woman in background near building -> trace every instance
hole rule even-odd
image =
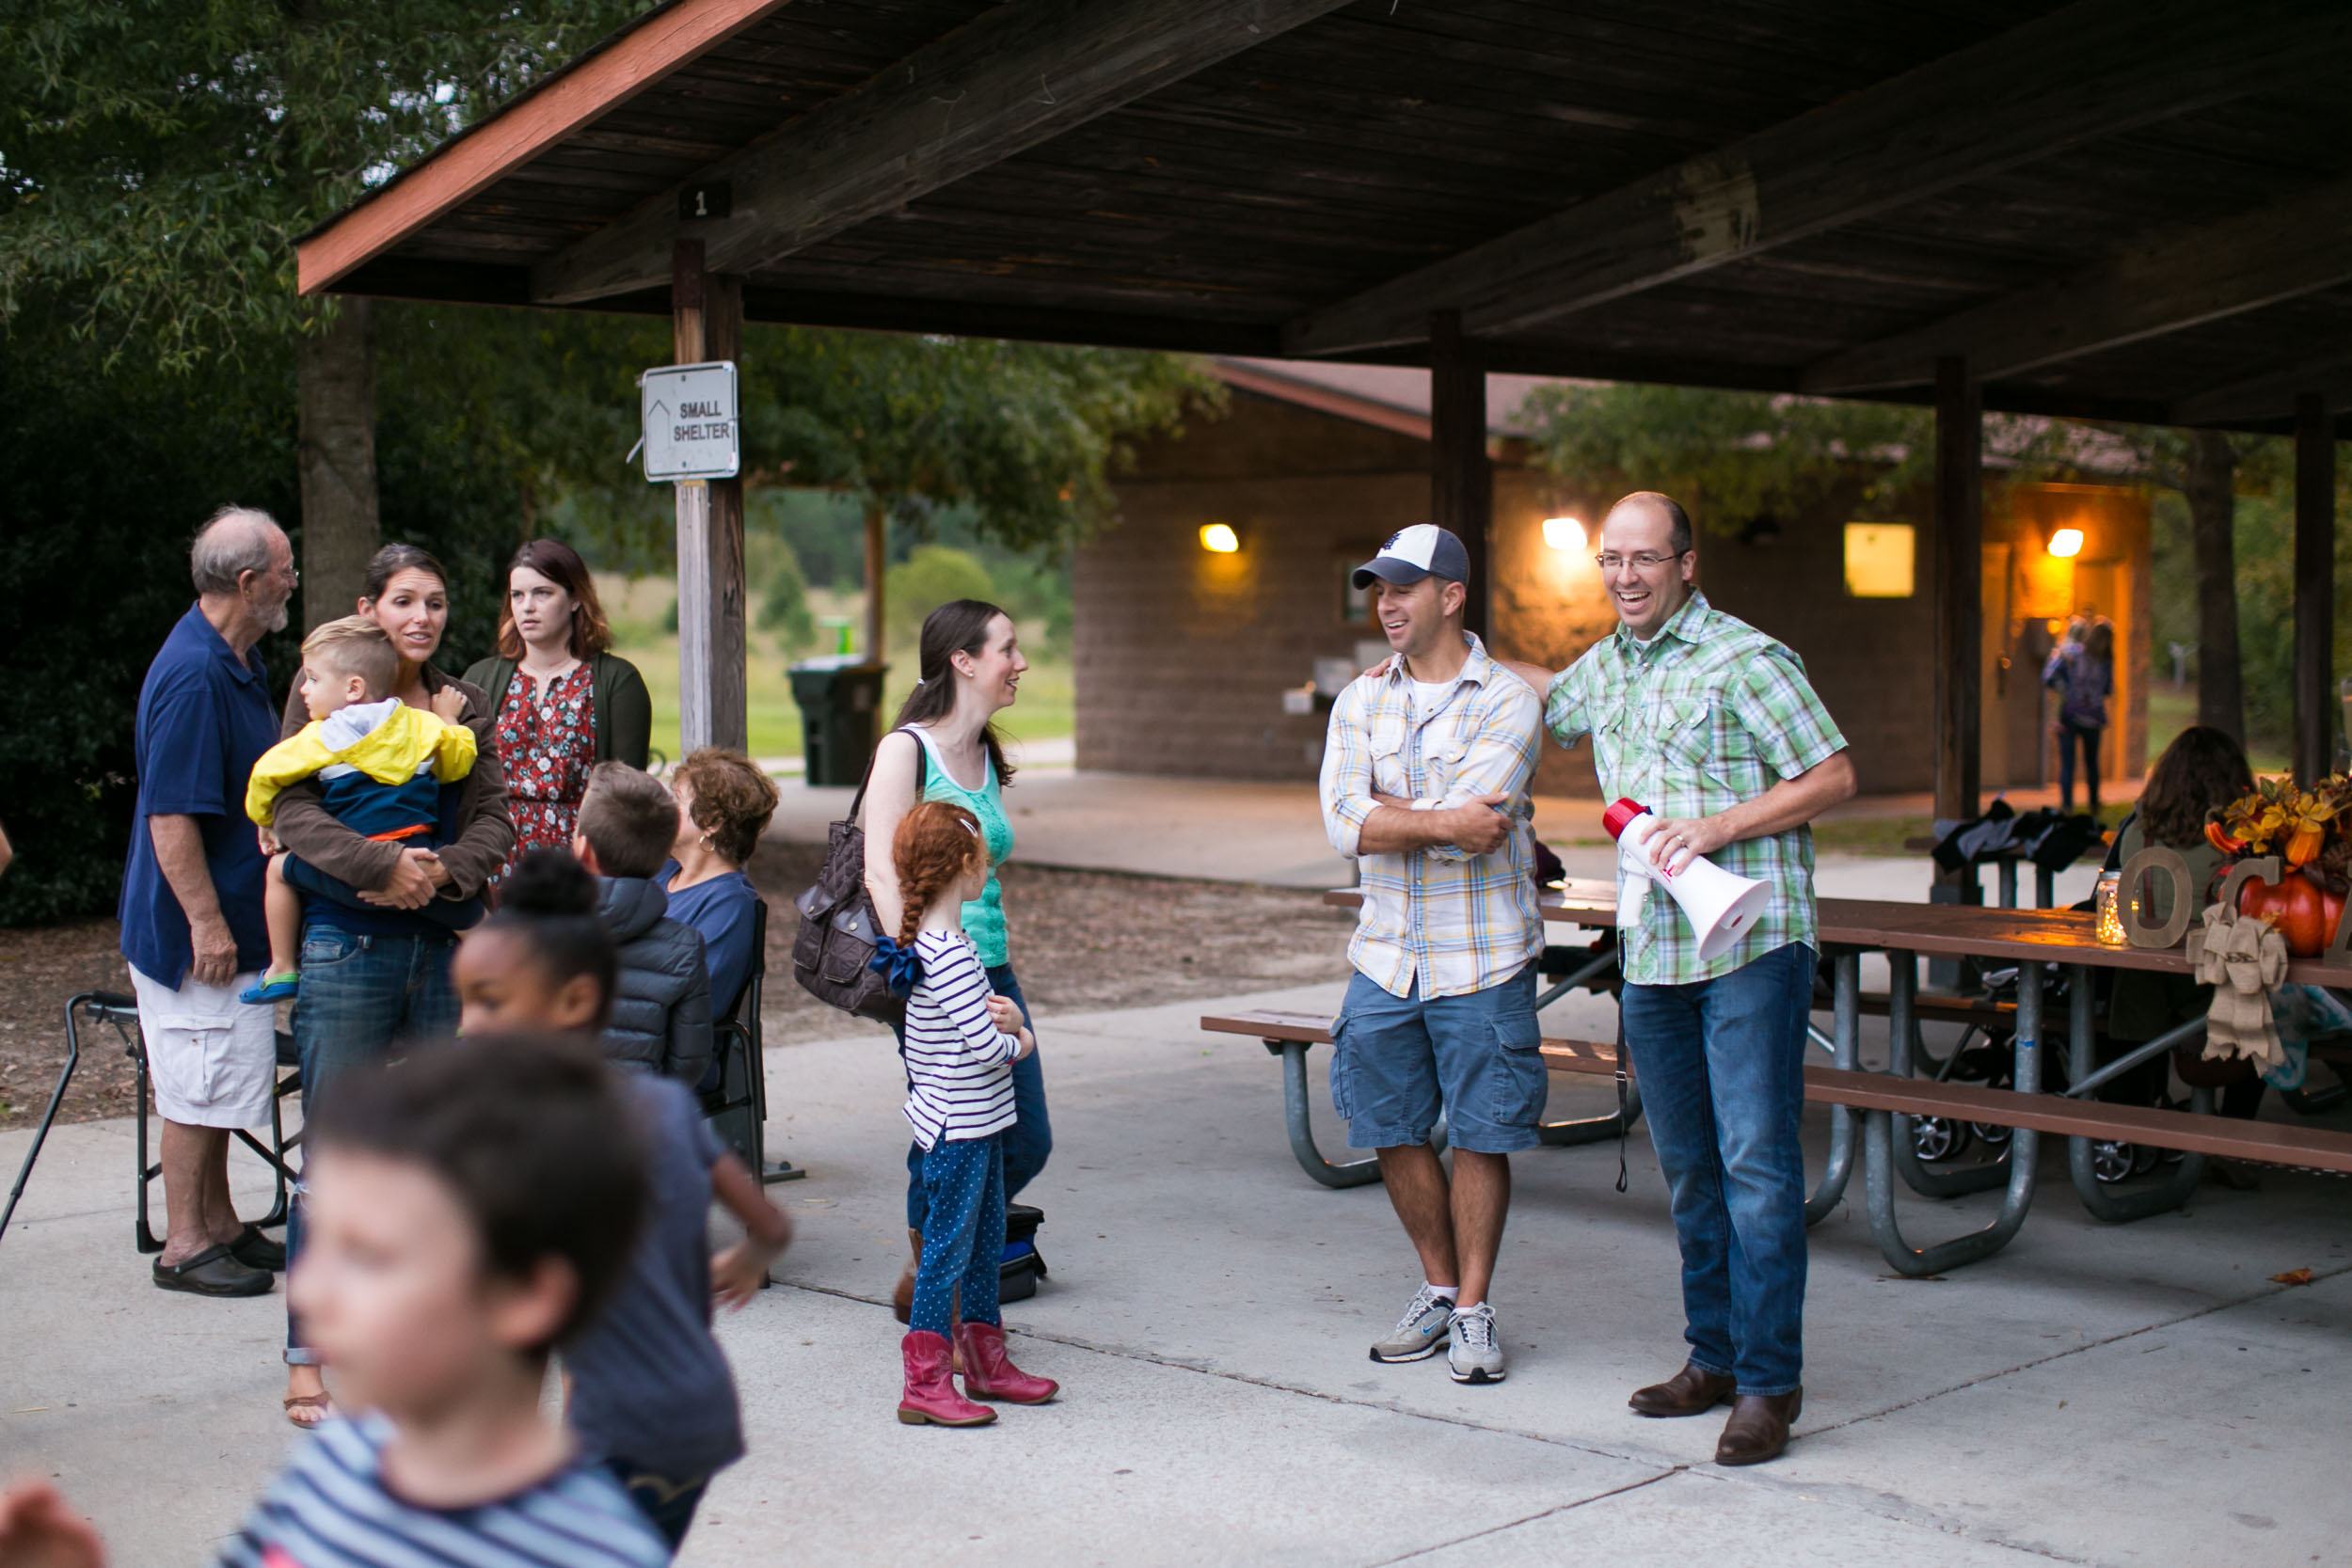
[[[2107,699],[2112,690],[2113,625],[2103,617],[2092,623],[2079,616],[2070,623],[2067,639],[2051,656],[2043,673],[2044,685],[2061,692],[2058,725],[2061,811],[2073,813],[2076,745],[2081,748],[2089,814],[2095,817],[2100,810],[2099,748],[2107,721]]]
[[[568,849],[590,769],[598,762],[616,760],[642,770],[648,763],[651,719],[650,696],[636,667],[608,651],[611,638],[591,575],[577,551],[558,540],[539,539],[523,544],[507,569],[496,655],[469,668],[465,679],[485,692],[494,718],[493,740],[508,786],[516,842],[501,879],[524,851],[536,847]]]
[[[962,921],[996,993],[1012,1000],[1028,1024],[1028,1011],[1009,959],[997,871],[1013,849],[1013,835],[999,796],[1013,775],[993,719],[1016,700],[1019,677],[1027,669],[1011,618],[992,603],[961,598],[940,606],[927,617],[919,639],[920,679],[904,702],[895,730],[877,748],[865,801],[866,883],[882,931],[899,930],[902,904],[891,844],[899,820],[922,800],[966,806],[981,825],[992,867],[982,895],[963,908]],[[1016,1125],[1003,1135],[1004,1180],[1009,1202],[1045,1166],[1052,1144],[1039,1053],[1034,1050],[1012,1066]],[[894,1296],[899,1321],[908,1321],[927,1211],[920,1144],[909,1143],[907,1219],[913,1256]]]

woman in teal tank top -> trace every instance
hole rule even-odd
[[[925,619],[920,641],[920,681],[905,699],[894,729],[878,746],[865,803],[866,883],[883,930],[898,930],[902,904],[890,846],[899,820],[921,800],[948,801],[970,809],[982,826],[993,868],[981,896],[964,906],[962,918],[994,989],[1029,1014],[1010,961],[997,866],[1012,852],[1013,835],[1001,803],[1001,791],[1013,776],[992,720],[1017,698],[1018,679],[1027,668],[1011,617],[986,601],[960,599],[939,606]],[[1004,1180],[1009,1201],[1044,1167],[1052,1142],[1039,1053],[1034,1051],[1012,1065],[1017,1125],[1003,1135]],[[928,1207],[921,1180],[922,1148],[910,1143],[907,1219],[914,1259],[919,1260]],[[909,1319],[915,1265],[911,1259],[894,1297],[901,1323]]]

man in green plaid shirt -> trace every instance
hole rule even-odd
[[[1717,1449],[1718,1464],[1755,1464],[1779,1455],[1801,1406],[1801,1323],[1806,1268],[1804,1167],[1799,1141],[1805,1030],[1816,962],[1810,818],[1854,793],[1854,775],[1844,739],[1787,646],[1711,607],[1695,587],[1696,552],[1688,516],[1669,497],[1642,491],[1618,501],[1603,523],[1597,560],[1621,625],[1567,670],[1546,679],[1545,725],[1564,747],[1590,735],[1604,797],[1633,800],[1655,814],[1641,846],[1672,874],[1700,856],[1771,889],[1766,911],[1737,945],[1709,961],[1678,903],[1660,893],[1648,897],[1637,923],[1621,929],[1621,1021],[1671,1200],[1682,1259],[1689,1364],[1670,1381],[1636,1391],[1630,1407],[1647,1416],[1697,1416],[1729,1401],[1734,1407]]]

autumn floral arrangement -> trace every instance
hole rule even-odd
[[[2222,809],[2205,825],[2206,839],[2231,860],[2277,856],[2284,875],[2277,884],[2249,879],[2241,887],[2239,911],[2265,919],[2278,928],[2294,957],[2316,957],[2328,950],[2352,886],[2352,776],[2337,773],[2306,789],[2282,777],[2261,779],[2253,790]]]

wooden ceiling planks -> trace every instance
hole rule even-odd
[[[2049,0],[1922,4],[1884,0],[1663,0],[1636,9],[1606,0],[1360,0],[830,237],[750,268],[748,308],[838,324],[1050,336],[1085,329],[1120,341],[1263,353],[1279,325],[2064,8]],[[1568,374],[1629,366],[1721,385],[1794,386],[1809,365],[2090,267],[2123,245],[2219,221],[2352,173],[2352,97],[2318,80],[2267,89],[2084,143],[1685,279],[1540,323],[1492,342],[1496,363]],[[342,286],[517,301],[514,277],[993,8],[984,0],[791,0],[406,235]],[[2036,369],[1987,392],[1988,404],[2141,410],[2249,380],[2312,355],[2313,335],[2352,327],[2352,304],[2333,290]],[[1347,356],[1416,362],[1419,344]]]

